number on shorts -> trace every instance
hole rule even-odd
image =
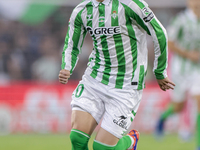
[[[80,97],[84,89],[84,85],[83,84],[79,84],[76,90],[75,97],[78,97],[76,98]]]

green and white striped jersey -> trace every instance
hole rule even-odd
[[[191,51],[192,50],[200,51],[200,21],[193,12],[193,11],[189,9],[185,9],[187,10],[181,12],[174,18],[172,22],[167,29],[170,41],[173,41],[183,50]],[[172,71],[178,74],[186,75],[190,75],[195,72],[200,72],[200,64],[194,63],[193,62],[178,55],[173,55],[173,57],[171,63],[172,63],[171,67]]]
[[[140,89],[144,89],[144,81],[147,68],[147,48],[146,33],[152,36],[154,43],[154,48],[155,58],[153,70],[157,79],[163,79],[167,77],[166,69],[167,65],[167,37],[165,29],[157,19],[144,0],[104,0],[101,4],[95,0],[85,0],[76,7],[73,11],[70,18],[67,36],[66,36],[64,48],[62,55],[62,69],[70,70],[71,74],[76,65],[78,58],[78,54],[80,53],[84,38],[87,32],[90,34],[93,40],[93,50],[89,58],[89,62],[85,74],[91,76],[102,83],[120,89],[125,88]]]

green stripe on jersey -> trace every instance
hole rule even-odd
[[[93,6],[91,1],[90,4],[89,2],[86,6],[87,12],[87,18],[86,16],[87,20],[87,26],[92,27],[93,11]]]
[[[135,71],[137,67],[137,41],[136,37],[135,32],[130,21],[129,20],[130,18],[126,15],[125,14],[126,20],[126,25],[128,33],[128,34],[130,38],[131,51],[133,60],[132,59],[133,69],[131,81],[133,79]],[[126,7],[128,6],[124,5],[123,4],[125,11],[126,9]]]
[[[61,69],[65,69],[66,62],[65,61],[65,52],[68,47],[69,34],[70,26],[69,27],[68,25],[68,30],[65,40],[65,42],[62,54],[62,62]],[[70,25],[70,23],[68,24]]]
[[[100,36],[101,40],[102,49],[105,61],[105,67],[103,73],[103,77],[101,82],[107,85],[109,82],[110,73],[111,69],[110,64],[111,66],[110,55],[108,49],[107,37],[106,35],[102,35]],[[104,6],[103,4],[99,6],[99,17],[101,20],[99,22],[99,27],[105,27],[105,4]]]
[[[113,36],[115,44],[116,51],[118,63],[118,71],[117,75],[115,88],[119,88],[122,89],[124,80],[124,78],[126,70],[126,62],[124,52],[123,43],[122,39],[121,34],[117,34],[113,35]],[[112,12],[116,12],[118,15],[118,11],[119,1],[115,0],[117,1],[113,1],[112,6]],[[119,21],[118,16],[114,19],[112,16],[111,22],[111,26],[119,26]]]
[[[140,0],[133,0],[142,10],[145,6]]]
[[[97,41],[95,35],[92,35],[94,47],[94,50],[96,50],[95,59],[95,64],[92,68],[93,70],[91,74],[90,75],[94,78],[96,78],[97,74],[97,69],[100,67],[96,64],[98,64],[99,61],[100,63],[99,54],[99,53],[97,49],[98,45],[97,47]],[[87,26],[91,28],[92,28],[93,24],[93,5],[91,1],[90,3],[88,3],[86,7],[87,9],[87,16],[90,18],[87,18]],[[90,61],[92,60],[91,58]]]
[[[92,18],[93,20],[93,6],[92,2],[90,2],[86,5],[87,13],[87,17],[86,15],[87,21],[87,27],[93,28],[92,27],[93,23]],[[93,38],[94,48],[95,50],[97,47],[97,43],[96,45],[97,42],[94,35],[90,36]],[[92,59],[91,57],[89,61],[93,60]]]
[[[142,65],[140,66],[139,79],[138,86],[137,90],[139,90],[143,89],[143,84],[145,73],[144,65]]]
[[[97,46],[97,41],[95,41],[96,42],[96,47],[95,46],[96,54],[95,54],[95,65],[92,67],[93,70],[92,72],[91,75],[93,78],[96,78],[97,77],[97,74],[98,72],[97,72],[97,69],[99,69],[100,68],[100,65],[99,62],[102,61],[99,59],[99,56],[100,56],[99,52],[97,48],[99,47]],[[99,17],[100,17],[100,13],[99,13]],[[100,23],[100,20],[99,20],[99,23]],[[93,38],[95,38],[95,36]],[[100,9],[100,8],[99,8]],[[99,11],[100,11],[100,10]],[[100,25],[100,24],[99,24]]]

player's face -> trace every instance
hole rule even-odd
[[[196,14],[199,19],[200,17],[200,0],[188,0],[189,9],[190,8],[191,8],[195,14]]]

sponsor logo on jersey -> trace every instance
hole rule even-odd
[[[116,11],[114,10],[111,15],[112,18],[113,16],[114,20],[118,15]]]
[[[89,32],[91,36],[96,35],[112,35],[121,33],[121,31],[120,26],[117,26],[113,27],[98,27],[94,29],[90,28],[92,27],[87,27],[87,31]]]
[[[128,118],[122,115],[120,116],[118,116],[117,119],[114,119],[113,122],[114,123],[122,128],[127,130],[128,129],[127,125],[127,121],[125,120]]]

